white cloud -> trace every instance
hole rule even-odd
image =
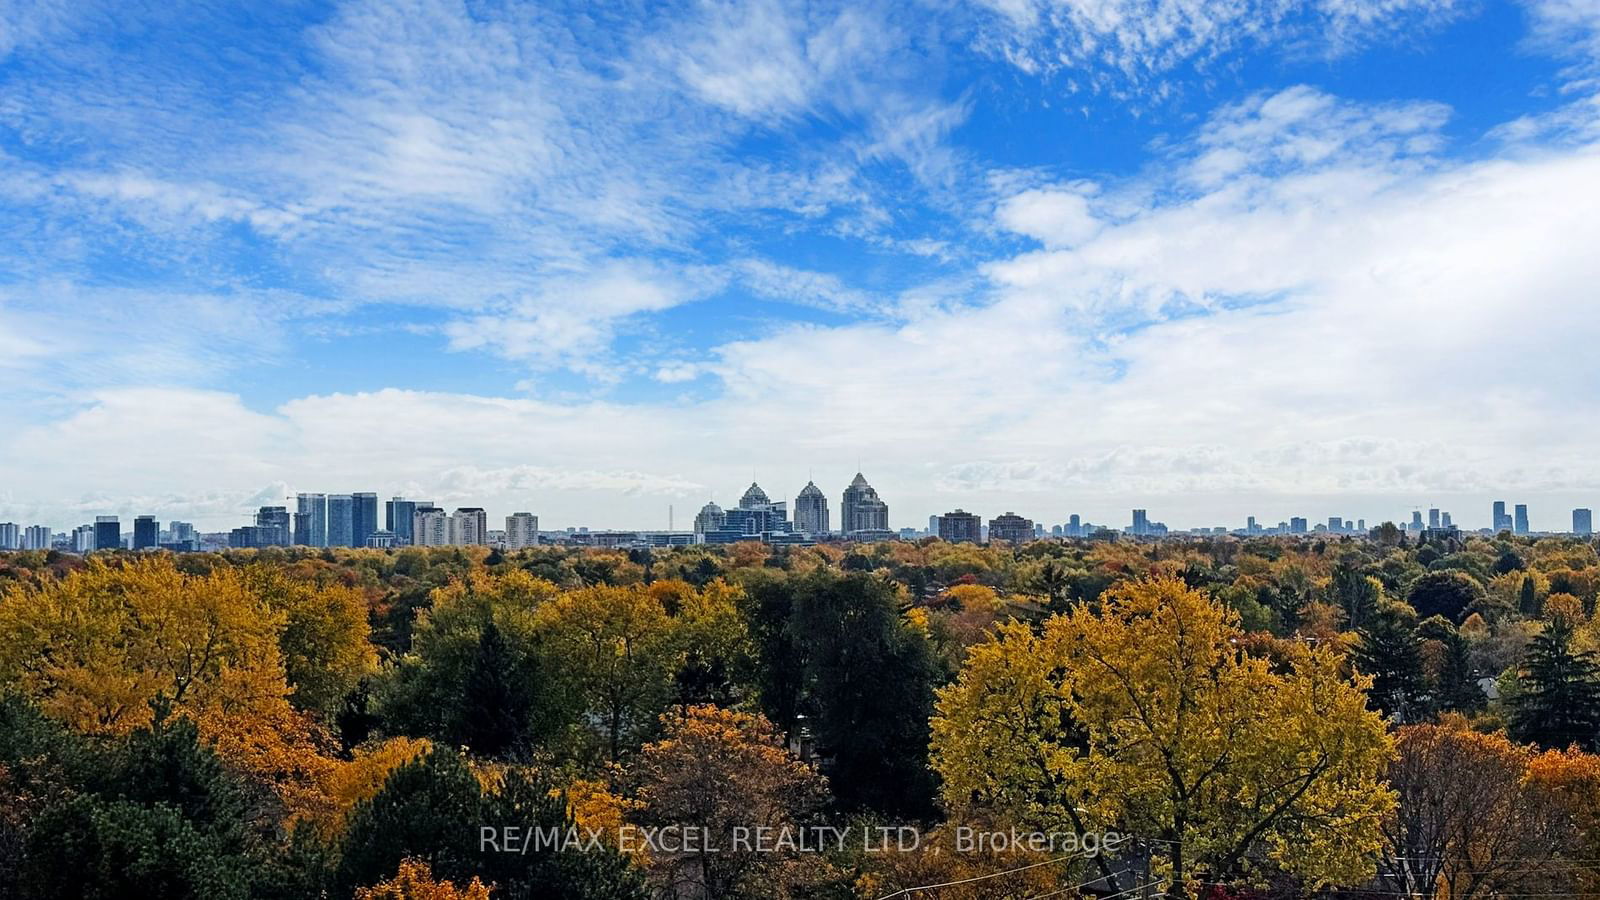
[[[1095,235],[1103,224],[1091,211],[1088,198],[1080,191],[1057,189],[1030,189],[1007,198],[1000,204],[996,216],[998,224],[1011,231],[1032,237],[1049,247],[1068,247],[1080,244]]]
[[[443,327],[453,350],[487,349],[506,357],[545,365],[562,364],[581,371],[598,369],[619,325],[638,314],[661,311],[704,296],[718,285],[718,278],[703,272],[671,272],[644,262],[616,262],[603,265],[594,271],[552,278],[535,292],[521,295],[500,304],[491,312],[451,321]]]
[[[761,296],[832,311],[868,311],[882,304],[872,294],[851,288],[835,275],[803,270],[760,259],[745,259],[735,263],[734,268],[742,282]]]

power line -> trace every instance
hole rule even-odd
[[[1079,852],[1014,868],[948,882],[924,885],[906,888],[884,895],[876,900],[890,900],[897,897],[908,896],[914,893],[973,883],[1020,872],[1085,856]]]

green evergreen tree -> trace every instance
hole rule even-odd
[[[1571,646],[1573,631],[1571,624],[1559,619],[1548,623],[1545,631],[1530,643],[1519,670],[1520,690],[1512,705],[1509,731],[1515,739],[1536,744],[1547,749],[1562,749],[1572,744],[1592,753],[1600,746],[1600,665],[1592,651],[1575,652]]]
[[[1529,617],[1537,617],[1540,611],[1536,593],[1536,584],[1532,576],[1524,576],[1520,589],[1519,608],[1523,615]]]
[[[495,896],[501,900],[647,900],[651,895],[642,872],[627,857],[606,845],[579,850],[538,847],[519,853],[491,852],[481,854],[479,875],[486,882],[496,884]],[[575,825],[565,796],[547,779],[521,768],[508,772],[495,792],[484,798],[484,825],[503,827],[507,825],[565,833]]]
[[[1377,613],[1366,626],[1358,630],[1359,641],[1352,653],[1352,661],[1357,670],[1373,678],[1373,684],[1369,691],[1372,706],[1386,716],[1401,722],[1417,722],[1427,717],[1426,689],[1419,639],[1410,622],[1399,612],[1392,608],[1385,608]]]
[[[0,715],[0,764],[44,801],[28,823],[6,895],[21,898],[83,897],[88,898],[155,897],[195,900],[270,897],[285,872],[270,870],[275,849],[267,833],[253,825],[264,808],[264,796],[228,772],[213,752],[201,744],[193,724],[186,719],[171,720],[159,709],[153,725],[104,744],[69,734],[14,700],[7,700]]]
[[[808,669],[816,736],[828,764],[824,768],[836,797],[845,808],[866,809],[893,816],[919,817],[932,815],[936,787],[927,760],[935,688],[948,678],[924,638],[903,623],[893,585],[865,573],[841,577],[820,573],[805,578],[795,624],[799,641],[812,648]]]
[[[351,811],[340,849],[340,859],[335,876],[335,895],[348,897],[356,887],[374,884],[394,875],[401,860],[411,856],[428,862],[436,878],[468,882],[477,869],[479,831],[483,819],[481,786],[460,754],[451,748],[437,746],[423,756],[392,771],[379,793]]]
[[[1487,698],[1478,684],[1477,674],[1471,662],[1469,645],[1452,624],[1442,617],[1436,616],[1421,623],[1416,630],[1420,637],[1437,642],[1443,647],[1444,653],[1436,680],[1429,692],[1436,710],[1469,714],[1477,712],[1485,706]]]
[[[526,744],[535,701],[533,685],[535,679],[533,659],[520,659],[507,644],[499,628],[491,620],[484,624],[465,682],[454,731],[460,742],[483,756],[500,757]]]
[[[1359,628],[1366,624],[1376,612],[1382,597],[1381,583],[1366,575],[1353,566],[1341,565],[1334,570],[1330,588],[1334,602],[1344,610],[1349,625],[1353,628]]]

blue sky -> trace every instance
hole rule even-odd
[[[1133,504],[1180,527],[1339,514],[1376,520],[1442,504],[1467,525],[1486,524],[1490,499],[1531,502],[1536,527],[1565,528],[1570,507],[1598,505],[1594,284],[1600,283],[1600,6],[1585,0],[1463,3],[1416,0],[1004,0],[957,2],[595,4],[400,2],[221,4],[0,0],[0,519],[70,526],[105,511],[235,525],[253,505],[298,490],[372,490],[541,513],[546,525],[657,526],[759,478],[773,495],[793,495],[811,475],[835,498],[859,464],[889,501],[896,526],[951,508],[1124,523]]]

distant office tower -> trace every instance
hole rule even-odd
[[[1337,515],[1329,518],[1327,526],[1329,532],[1338,533],[1343,531],[1343,519]],[[1417,523],[1420,525],[1420,518]]]
[[[719,506],[713,502],[708,502],[699,512],[694,519],[693,530],[696,535],[704,535],[722,529],[726,523],[727,519],[725,511]]]
[[[1409,526],[1410,530],[1420,531],[1424,528],[1421,511],[1413,510],[1412,519]]]
[[[1512,518],[1506,513],[1506,501],[1495,501],[1493,505],[1492,518],[1492,530],[1496,533],[1512,530]]]
[[[23,549],[38,550],[49,550],[52,546],[52,535],[48,526],[29,526],[24,530],[22,543]]]
[[[958,508],[950,512],[938,517],[937,532],[942,540],[953,543],[965,542],[970,543],[980,543],[982,536],[982,524],[979,516]]]
[[[1068,527],[1067,530],[1068,536],[1077,537],[1084,537],[1084,526],[1079,514],[1074,514],[1069,517]]]
[[[1150,533],[1150,526],[1146,509],[1136,509],[1132,509],[1132,521],[1130,532],[1135,535],[1146,535]]]
[[[1441,513],[1441,526],[1444,528],[1449,528],[1453,526],[1452,515],[1447,511]]]
[[[1260,532],[1260,527],[1255,516],[1247,516],[1246,530],[1247,534],[1256,534]]]
[[[96,550],[97,526],[85,524],[74,529],[71,536],[73,551],[77,553],[87,553]]]
[[[97,516],[94,525],[94,550],[110,550],[122,548],[122,540],[118,516]]]
[[[22,549],[22,529],[17,523],[0,523],[0,550],[13,550]]]
[[[939,521],[940,517],[937,515],[930,515],[928,521],[927,534],[931,536],[938,536],[939,532]]]
[[[990,520],[988,533],[989,541],[1004,541],[1015,544],[1025,543],[1034,537],[1033,522],[1012,512],[1007,512]]]
[[[1441,527],[1441,521],[1440,517],[1441,511],[1437,508],[1430,508],[1428,511],[1428,527],[1431,529],[1437,529]]]
[[[481,508],[458,508],[450,518],[450,544],[461,546],[483,545],[487,543],[488,534],[486,511]]]
[[[159,543],[159,524],[154,516],[144,515],[135,518],[133,525],[132,546],[134,550],[155,549]]]
[[[1522,535],[1530,534],[1528,508],[1526,504],[1517,504],[1515,507],[1515,515],[1514,528],[1515,534]]]
[[[1572,530],[1574,534],[1582,536],[1589,536],[1593,534],[1592,517],[1592,511],[1587,508],[1577,508],[1572,511]]]
[[[888,530],[888,507],[859,471],[844,492],[841,505],[841,532],[847,536],[859,532],[882,532]]]
[[[516,512],[505,519],[505,542],[507,549],[516,550],[537,546],[539,523],[538,517],[528,512]]]
[[[174,520],[169,523],[169,538],[174,543],[197,541],[197,532],[192,523]]]
[[[328,494],[327,499],[327,547],[354,547],[354,512],[355,502],[352,494]]]
[[[1305,534],[1308,530],[1308,520],[1303,517],[1291,517],[1289,524],[1289,531],[1293,534]]]
[[[450,542],[450,520],[448,514],[442,509],[435,506],[419,504],[413,513],[413,546],[447,546]]]
[[[319,547],[327,547],[327,495],[322,493],[299,493],[297,497],[297,510],[294,521],[294,536],[293,543],[304,546]]]
[[[395,541],[400,544],[409,545],[413,543],[413,520],[416,509],[420,507],[433,506],[429,501],[411,501],[397,496],[385,503],[385,527],[395,535]]]
[[[794,517],[794,524],[797,530],[807,535],[826,535],[829,531],[829,513],[825,495],[812,481],[808,481],[795,500]]]
[[[378,516],[378,496],[371,492],[358,492],[352,494],[351,535],[351,546],[360,547],[368,547],[368,538],[380,528]]]
[[[280,506],[261,506],[255,517],[255,525],[259,532],[251,537],[251,546],[288,546],[292,540],[291,517],[286,507]]]

